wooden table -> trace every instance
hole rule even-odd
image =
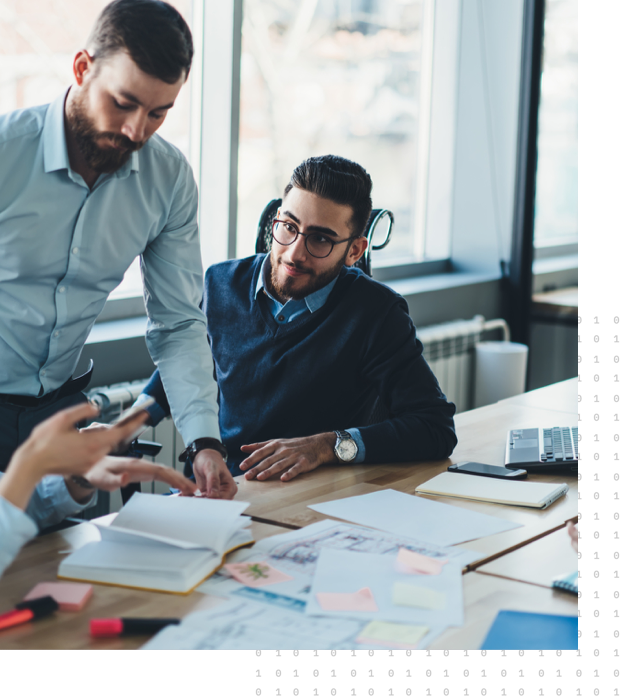
[[[535,407],[541,409],[577,413],[578,405],[578,378],[572,378],[548,386],[530,391],[499,401],[498,405],[509,404],[521,405],[528,407]],[[558,426],[571,426],[575,423],[565,424]]]
[[[499,611],[510,610],[572,616],[577,615],[577,599],[574,595],[560,591],[547,589],[534,585],[483,574],[479,571],[466,574],[463,578],[464,608],[464,625],[460,628],[450,628],[434,641],[428,649],[477,649],[481,647],[488,632]]]
[[[275,478],[265,482],[237,478],[239,485],[238,499],[251,502],[245,513],[262,521],[296,528],[329,518],[310,509],[308,505],[377,491],[390,488],[410,494],[414,493],[415,487],[447,469],[451,463],[474,461],[503,465],[506,434],[509,429],[574,424],[577,418],[574,412],[537,408],[505,401],[460,414],[455,420],[459,443],[450,460],[412,464],[325,466],[285,483]],[[545,510],[538,510],[442,497],[428,497],[439,502],[497,516],[522,524],[520,528],[467,543],[462,546],[482,554],[479,561],[488,560],[557,529],[567,521],[577,517],[577,477],[565,475],[533,475],[529,476],[529,481],[542,482],[567,483],[571,489],[566,495]],[[419,539],[419,532],[414,532],[415,537]]]
[[[479,567],[481,573],[520,581],[544,587],[551,588],[553,577],[569,574],[578,569],[578,560],[577,555],[571,545],[569,535],[565,527],[554,532],[500,557]]]
[[[497,464],[503,463],[505,437],[507,429],[574,424],[577,417],[571,404],[572,389],[570,382],[534,391],[530,397],[520,396],[459,415],[456,420],[459,445],[450,460],[417,464],[323,467],[287,483],[276,480],[261,482],[238,478],[240,484],[237,499],[252,502],[245,514],[256,516],[252,530],[257,540],[327,518],[307,508],[308,504],[392,488],[412,495],[416,486],[442,472],[452,462],[474,460]],[[564,539],[564,522],[577,518],[577,478],[569,476],[533,475],[528,479],[546,482],[567,482],[571,488],[568,494],[543,511],[445,498],[432,498],[452,505],[492,514],[523,524],[520,528],[467,543],[463,547],[479,552],[481,556],[464,576],[465,622],[463,628],[452,628],[434,642],[431,648],[479,648],[498,611],[507,609],[576,615],[577,599],[573,596],[546,588],[548,575],[552,576],[552,567],[543,574],[537,565],[528,571],[525,567],[540,554],[558,564],[560,574],[563,561],[573,553]],[[88,635],[88,619],[94,617],[121,616],[180,616],[219,603],[218,599],[196,592],[183,596],[94,585],[94,597],[81,613],[58,613],[53,617],[5,631],[0,634],[0,649],[41,648],[135,648],[146,642],[145,636],[92,641]],[[12,608],[38,581],[55,580],[61,552],[75,549],[99,536],[92,525],[82,524],[37,539],[26,546],[0,581],[0,610]]]
[[[48,618],[0,631],[0,650],[7,649],[134,649],[144,644],[150,636],[133,636],[117,638],[93,639],[89,637],[89,619],[101,617],[182,617],[188,613],[215,605],[220,600],[195,591],[185,596],[94,584],[92,598],[81,612],[57,612]],[[55,581],[62,552],[70,552],[93,540],[100,540],[95,526],[85,523],[61,531],[36,538],[25,547],[0,580],[0,613],[10,610],[40,581]],[[250,527],[256,540],[288,531],[280,527],[254,522]]]

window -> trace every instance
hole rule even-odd
[[[577,242],[578,229],[577,216],[577,193],[578,183],[577,160],[578,156],[577,139],[577,66],[578,60],[577,37],[577,0],[547,0],[544,30],[543,59],[539,113],[538,158],[536,193],[534,242],[536,247],[547,247]]]
[[[363,165],[373,178],[373,207],[393,210],[396,222],[391,245],[376,254],[373,262],[423,260],[423,244],[417,244],[417,181],[423,0],[348,0],[344,1],[245,0],[244,7],[241,66],[237,248],[237,256],[253,254],[258,218],[270,199],[280,197],[294,167],[308,156],[332,153],[349,158]]]

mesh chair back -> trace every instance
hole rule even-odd
[[[367,250],[355,266],[371,277],[372,273],[371,266],[371,251],[385,248],[390,242],[394,220],[393,213],[386,209],[375,209],[371,212],[364,234],[368,242]],[[256,244],[255,249],[256,253],[266,253],[271,249],[272,239],[272,222],[276,217],[277,212],[281,205],[283,199],[272,199],[263,210],[258,224]],[[377,245],[372,244],[375,231],[379,225],[385,225],[386,222],[387,227],[384,238],[381,244]]]

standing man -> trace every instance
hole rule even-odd
[[[152,359],[158,365],[177,427],[184,438],[199,486],[205,496],[231,498],[237,488],[223,460],[226,452],[219,439],[217,396],[211,352],[206,340],[206,318],[198,307],[203,289],[197,219],[197,191],[189,164],[178,150],[155,134],[188,76],[193,54],[192,34],[181,15],[169,4],[152,0],[115,0],[102,10],[85,48],[76,53],[73,64],[74,83],[51,104],[0,115],[0,470],[4,470],[11,456],[37,424],[57,411],[82,401],[89,376],[71,379],[87,337],[110,292],[119,284],[132,261],[140,254],[148,321],[147,342]]]

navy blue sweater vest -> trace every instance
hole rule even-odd
[[[228,450],[231,473],[240,475],[241,445],[277,438],[297,437],[358,426],[366,448],[366,462],[371,463],[447,459],[456,444],[453,420],[454,405],[447,402],[424,358],[404,298],[354,268],[344,268],[323,308],[282,325],[275,321],[263,292],[255,299],[255,290],[264,255],[216,264],[206,272],[203,304],[219,390],[219,416],[222,439]],[[159,377],[155,374],[146,392],[153,394],[169,413]],[[381,422],[370,424],[372,406],[377,396],[389,417]]]

